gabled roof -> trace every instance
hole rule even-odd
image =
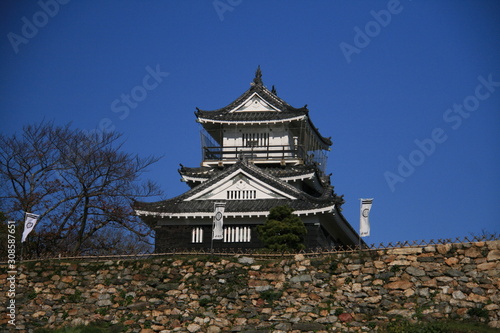
[[[263,118],[280,120],[300,116],[304,116],[308,114],[308,110],[306,106],[299,108],[293,107],[277,96],[275,92],[269,91],[263,84],[261,77],[260,65],[256,72],[256,76],[251,84],[250,88],[230,104],[220,109],[208,111],[209,110],[202,110],[197,108],[197,113],[198,118],[215,119],[225,120],[228,117],[232,117],[235,119],[242,118],[246,120],[251,118],[244,116],[248,112],[252,113],[252,108],[245,108],[245,102],[250,99],[260,103],[263,108],[259,111],[255,110],[255,113],[267,113],[267,116],[262,115]]]
[[[286,204],[296,211],[298,215],[332,210],[336,204],[341,204],[343,200],[334,194],[331,186],[325,186],[320,197],[312,196],[263,171],[259,168],[244,161],[239,161],[212,178],[189,190],[183,194],[174,198],[153,203],[139,202],[134,202],[133,207],[138,215],[181,216],[213,216],[214,202],[220,202],[221,200],[212,200],[205,195],[222,184],[226,184],[229,178],[241,175],[250,178],[262,186],[267,186],[268,190],[275,194],[274,198],[247,200],[223,200],[226,202],[225,213],[245,213],[250,215],[257,212],[267,215],[270,209],[276,206]]]
[[[322,143],[328,146],[332,145],[331,139],[322,136],[314,125],[310,119],[307,105],[301,108],[295,108],[277,96],[275,90],[270,91],[264,85],[261,78],[262,74],[259,66],[250,88],[230,104],[220,109],[208,111],[197,108],[195,114],[198,121],[202,124],[228,124],[273,123],[299,121],[307,121],[312,131],[314,131]]]
[[[263,171],[282,180],[291,180],[312,178],[318,170],[315,165],[290,165],[275,167],[269,167],[265,165],[260,167],[262,171]],[[186,167],[182,165],[178,171],[184,180],[189,181],[205,181],[215,176],[224,171],[224,169],[215,167]]]
[[[263,179],[252,174],[242,168],[237,168],[231,172],[227,172],[223,178],[213,183],[201,190],[184,199],[185,201],[204,200],[249,199],[279,199],[296,200],[298,196],[288,188],[281,186],[274,186],[270,184],[268,180]],[[227,197],[232,194],[234,195],[230,198]]]

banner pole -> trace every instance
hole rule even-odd
[[[213,218],[212,228],[211,239],[211,243],[210,252],[213,253],[213,242],[214,238],[215,224],[215,218]],[[215,215],[216,204],[215,202],[214,205],[214,213]]]
[[[21,246],[20,263],[21,263],[23,259],[24,249],[24,241],[23,243],[22,239],[24,232],[25,227],[26,229],[26,220],[27,214],[26,210],[24,216],[23,221],[23,225],[21,237]]]
[[[361,251],[361,214],[362,214],[361,210],[362,206],[362,198],[359,198],[360,202],[359,215],[360,213],[360,223],[358,237],[358,246]]]
[[[214,239],[217,240],[223,240],[223,236],[224,232],[223,227],[223,216],[224,212],[225,204],[224,202],[217,202],[215,203],[214,204],[214,213],[212,229],[211,251],[213,251],[213,243]]]

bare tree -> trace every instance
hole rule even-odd
[[[5,181],[0,193],[4,203],[4,211],[10,216],[16,216],[20,221],[24,212],[35,212],[41,214],[36,229],[39,243],[38,252],[44,252],[56,250],[75,254],[95,253],[97,243],[92,239],[113,229],[136,235],[132,238],[146,242],[151,239],[151,230],[132,213],[131,202],[140,198],[162,195],[156,183],[139,181],[147,167],[160,159],[156,157],[143,158],[122,151],[121,135],[113,132],[87,135],[79,130],[72,130],[69,126],[57,127],[50,123],[24,127],[22,136],[0,137],[0,175]]]

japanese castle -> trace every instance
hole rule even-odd
[[[325,174],[327,154],[333,141],[329,138],[322,136],[312,122],[307,106],[295,108],[277,96],[274,85],[270,91],[263,83],[261,70],[259,66],[249,89],[227,106],[212,111],[197,109],[195,113],[198,122],[202,127],[202,160],[199,167],[186,167],[181,164],[180,175],[190,188],[186,193],[170,199],[156,202],[134,202],[134,210],[143,220],[156,231],[156,241],[155,252],[164,252],[170,249],[191,248],[259,248],[263,246],[258,237],[256,226],[265,223],[270,210],[275,206],[289,205],[304,223],[308,232],[305,238],[306,248],[354,245],[359,242],[359,236],[341,213],[341,206],[344,202],[343,197],[336,195],[330,182],[330,175]],[[223,237],[219,240],[211,240],[214,216],[214,205],[225,203],[223,219]]]

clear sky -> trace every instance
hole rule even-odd
[[[1,21],[0,132],[7,134],[19,132],[23,125],[45,120],[90,131],[114,129],[125,136],[125,150],[143,155],[166,155],[163,159],[151,168],[148,177],[158,182],[169,198],[188,190],[177,172],[180,163],[193,167],[201,162],[199,126],[193,113],[196,107],[209,110],[225,106],[247,90],[258,65],[262,68],[264,84],[269,88],[275,84],[279,96],[296,108],[308,104],[312,120],[324,136],[331,136],[334,143],[327,166],[337,193],[345,195],[344,214],[356,230],[359,226],[359,198],[375,198],[371,214],[371,236],[364,239],[368,243],[460,237],[500,231],[499,206],[500,172],[500,1],[385,1],[263,1],[249,0],[185,1],[101,1],[53,0],[25,1],[5,0],[0,3]]]

